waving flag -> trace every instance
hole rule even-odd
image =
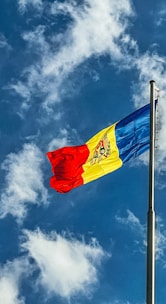
[[[60,193],[65,193],[76,187],[80,186],[103,176],[119,168],[127,161],[141,154],[149,148],[150,136],[150,104],[148,104],[128,116],[120,121],[102,130],[87,141],[84,145],[64,147],[54,151],[46,153],[51,163],[53,175],[50,180],[50,186]]]

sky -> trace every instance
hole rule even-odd
[[[165,283],[166,277],[166,208],[165,204],[166,188],[166,68],[166,46],[165,41],[166,5],[164,0],[152,1],[108,0],[66,0],[61,1],[27,0],[0,0],[0,140],[1,144],[0,165],[0,303],[11,304],[146,304],[146,235],[148,200],[148,151],[136,159],[127,163],[118,170],[95,181],[77,188],[66,194],[60,194],[50,188],[51,166],[47,158],[46,153],[64,146],[81,145],[100,130],[117,121],[149,102],[149,82],[152,78],[156,83],[156,95],[160,95],[157,111],[157,124],[155,158],[155,199],[156,221],[156,304],[163,304],[166,297]]]

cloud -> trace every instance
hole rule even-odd
[[[60,129],[58,138],[56,138],[52,139],[48,145],[48,151],[52,151],[61,147],[63,147],[71,144],[70,142],[69,133],[67,129]]]
[[[30,91],[22,82],[18,81],[16,84],[12,84],[10,85],[10,89],[14,90],[18,95],[19,93],[20,97],[21,97],[25,100],[24,101],[22,104],[22,108],[23,110],[28,109],[28,103],[31,97],[31,95]]]
[[[129,25],[129,19],[134,15],[132,6],[130,0],[105,0],[101,1],[95,0],[85,0],[81,6],[72,1],[67,1],[63,3],[55,2],[50,6],[49,14],[54,16],[59,15],[69,15],[70,21],[65,31],[60,32],[56,35],[52,34],[47,35],[47,29],[43,26],[39,26],[33,31],[24,33],[22,37],[26,41],[30,51],[31,58],[34,53],[36,54],[34,63],[22,71],[22,78],[11,85],[11,88],[24,99],[26,103],[32,102],[31,97],[33,92],[33,97],[41,95],[43,100],[43,106],[48,110],[55,103],[60,101],[62,95],[66,93],[67,87],[63,85],[65,79],[79,66],[88,59],[94,56],[99,56],[109,54],[112,60],[123,60],[127,61],[127,50],[130,49],[136,51],[137,47],[135,41],[131,38],[127,32]],[[25,97],[22,89],[25,86]],[[29,3],[27,1],[22,3]]]
[[[156,259],[161,261],[165,268],[166,268],[166,262],[165,258],[166,254],[166,231],[163,222],[162,218],[158,216],[156,219],[156,250]]]
[[[134,240],[133,238],[134,246],[134,251],[141,252],[139,253],[145,254],[146,250],[146,243],[147,245],[146,238],[146,225],[142,224],[141,223],[138,217],[135,216],[134,213],[129,210],[127,210],[127,215],[126,217],[122,217],[118,215],[115,215],[115,219],[118,223],[124,227],[125,227],[130,231],[131,231],[135,238]]]
[[[67,128],[62,128],[53,134],[53,139],[49,142],[48,147],[48,151],[52,151],[65,146],[69,146],[73,145],[73,141],[75,143],[76,141],[79,145],[79,142],[83,142],[82,141],[79,136],[77,130],[69,127],[68,125]]]
[[[23,219],[26,216],[28,204],[47,204],[47,191],[43,184],[43,175],[41,167],[43,160],[41,152],[37,146],[32,144],[24,144],[23,149],[16,154],[12,153],[7,156],[5,161],[1,164],[1,169],[6,171],[5,183],[5,187],[2,191],[1,198],[0,213],[0,217],[3,218],[8,214],[10,214],[15,217],[16,217],[18,221]]]
[[[136,67],[139,75],[139,79],[137,84],[134,84],[133,89],[133,100],[136,108],[148,103],[150,99],[150,95],[149,82],[152,78],[156,83],[156,98],[158,95],[158,86],[160,91],[159,96],[160,94],[157,110],[157,116],[156,127],[158,132],[156,135],[156,146],[158,147],[156,150],[156,168],[160,174],[161,177],[166,174],[166,143],[165,139],[166,135],[166,106],[165,102],[166,88],[166,57],[154,53],[147,52],[135,60]],[[147,155],[143,155],[140,159],[144,160],[144,163],[148,164],[148,159]]]
[[[65,298],[70,299],[70,297],[80,293],[87,295],[90,291],[92,286],[97,283],[98,278],[97,275],[97,268],[105,254],[102,249],[95,240],[92,240],[91,244],[86,244],[75,239],[66,237],[56,233],[49,234],[45,234],[39,230],[33,232],[25,230],[26,241],[22,245],[23,248],[28,251],[30,257],[31,257],[35,260],[37,265],[40,270],[40,277],[37,284],[40,284],[45,288],[49,296],[53,293]]]
[[[73,1],[62,3],[53,4],[52,9],[52,14],[57,14],[61,12],[65,14],[69,14],[73,20],[73,24],[67,32],[66,42],[55,56],[56,57],[51,58],[44,69],[45,75],[53,74],[56,76],[60,74],[67,74],[72,71],[75,66],[94,55],[100,56],[107,53],[108,54],[115,59],[121,59],[123,55],[121,48],[121,38],[124,44],[132,42],[128,35],[128,41],[125,37],[125,31],[128,26],[128,18],[133,16],[133,12],[130,1],[126,0],[121,1],[109,0],[100,1],[94,0],[90,1],[86,0],[82,6],[77,7]]]
[[[134,101],[136,106],[147,103],[147,100],[149,103],[149,81],[153,79],[154,80],[156,81],[156,86],[159,86],[161,100],[165,94],[166,87],[166,83],[164,79],[166,73],[165,68],[166,64],[165,63],[165,57],[163,56],[158,55],[157,52],[150,53],[148,50],[147,52],[141,55],[135,60],[135,64],[139,74],[139,81],[137,85],[134,85],[133,92]]]
[[[161,8],[156,12],[155,21],[155,25],[158,27],[164,26],[164,25],[166,22],[166,11],[165,4],[159,7]]]
[[[6,67],[6,64],[10,56],[12,49],[11,45],[9,44],[8,40],[5,35],[1,32],[0,33],[0,69],[2,69]],[[2,75],[4,72],[5,71],[1,71]]]
[[[22,71],[21,75],[20,80],[16,80],[11,83],[7,88],[11,90],[20,96],[22,102],[21,106],[21,110],[27,110],[32,104],[32,102],[35,102],[35,98],[40,98],[38,97],[49,99],[50,103],[59,101],[59,95],[57,90],[58,84],[58,80],[55,86],[55,81],[48,79],[42,75],[42,65],[47,63],[49,57],[52,57],[51,47],[47,41],[45,35],[44,36],[45,27],[40,25],[36,27],[35,31],[26,32],[22,33],[22,37],[25,42],[27,42],[27,57],[28,53],[32,59],[35,54],[35,64],[29,65]],[[45,104],[46,109],[49,110]]]
[[[140,220],[129,210],[127,210],[127,217],[122,217],[118,215],[115,216],[116,221],[122,225],[125,226],[134,233],[137,238],[139,237],[140,241],[136,243],[139,245],[139,249],[141,253],[145,254],[145,248],[147,245],[147,224],[141,224]],[[155,256],[156,260],[160,261],[165,268],[166,266],[165,256],[166,250],[166,232],[163,221],[161,217],[157,216],[156,218],[155,241]],[[141,251],[140,248],[140,244],[142,244],[141,247]]]
[[[43,4],[42,0],[18,0],[18,4],[19,10],[22,14],[23,13],[27,10],[28,7],[33,6],[34,9],[35,7],[35,9],[40,11],[42,8]]]
[[[139,219],[129,210],[127,210],[127,217],[121,217],[118,215],[115,216],[116,221],[119,222],[119,223],[127,226],[132,230],[136,232],[142,236],[144,236],[145,230],[145,226],[141,224]]]
[[[29,271],[29,266],[26,260],[19,258],[21,259],[15,259],[15,260],[11,262],[7,262],[3,267],[0,267],[0,303],[7,304],[24,304],[24,298],[20,296],[19,289],[20,281],[23,275],[25,275],[30,272]]]
[[[9,50],[11,50],[11,47],[7,41],[7,40],[3,33],[0,33],[0,49],[5,48]]]

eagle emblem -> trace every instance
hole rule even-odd
[[[94,154],[91,160],[90,159],[90,164],[93,165],[97,163],[100,163],[100,161],[108,157],[109,155],[110,157],[110,142],[106,133],[101,140],[100,140],[95,149]]]

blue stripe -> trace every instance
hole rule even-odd
[[[119,156],[123,162],[124,163],[130,159],[134,158],[140,155],[145,151],[149,149],[150,141],[150,104],[147,104],[147,105],[139,109],[120,121],[116,124],[115,130],[116,140],[117,146],[119,150]]]

